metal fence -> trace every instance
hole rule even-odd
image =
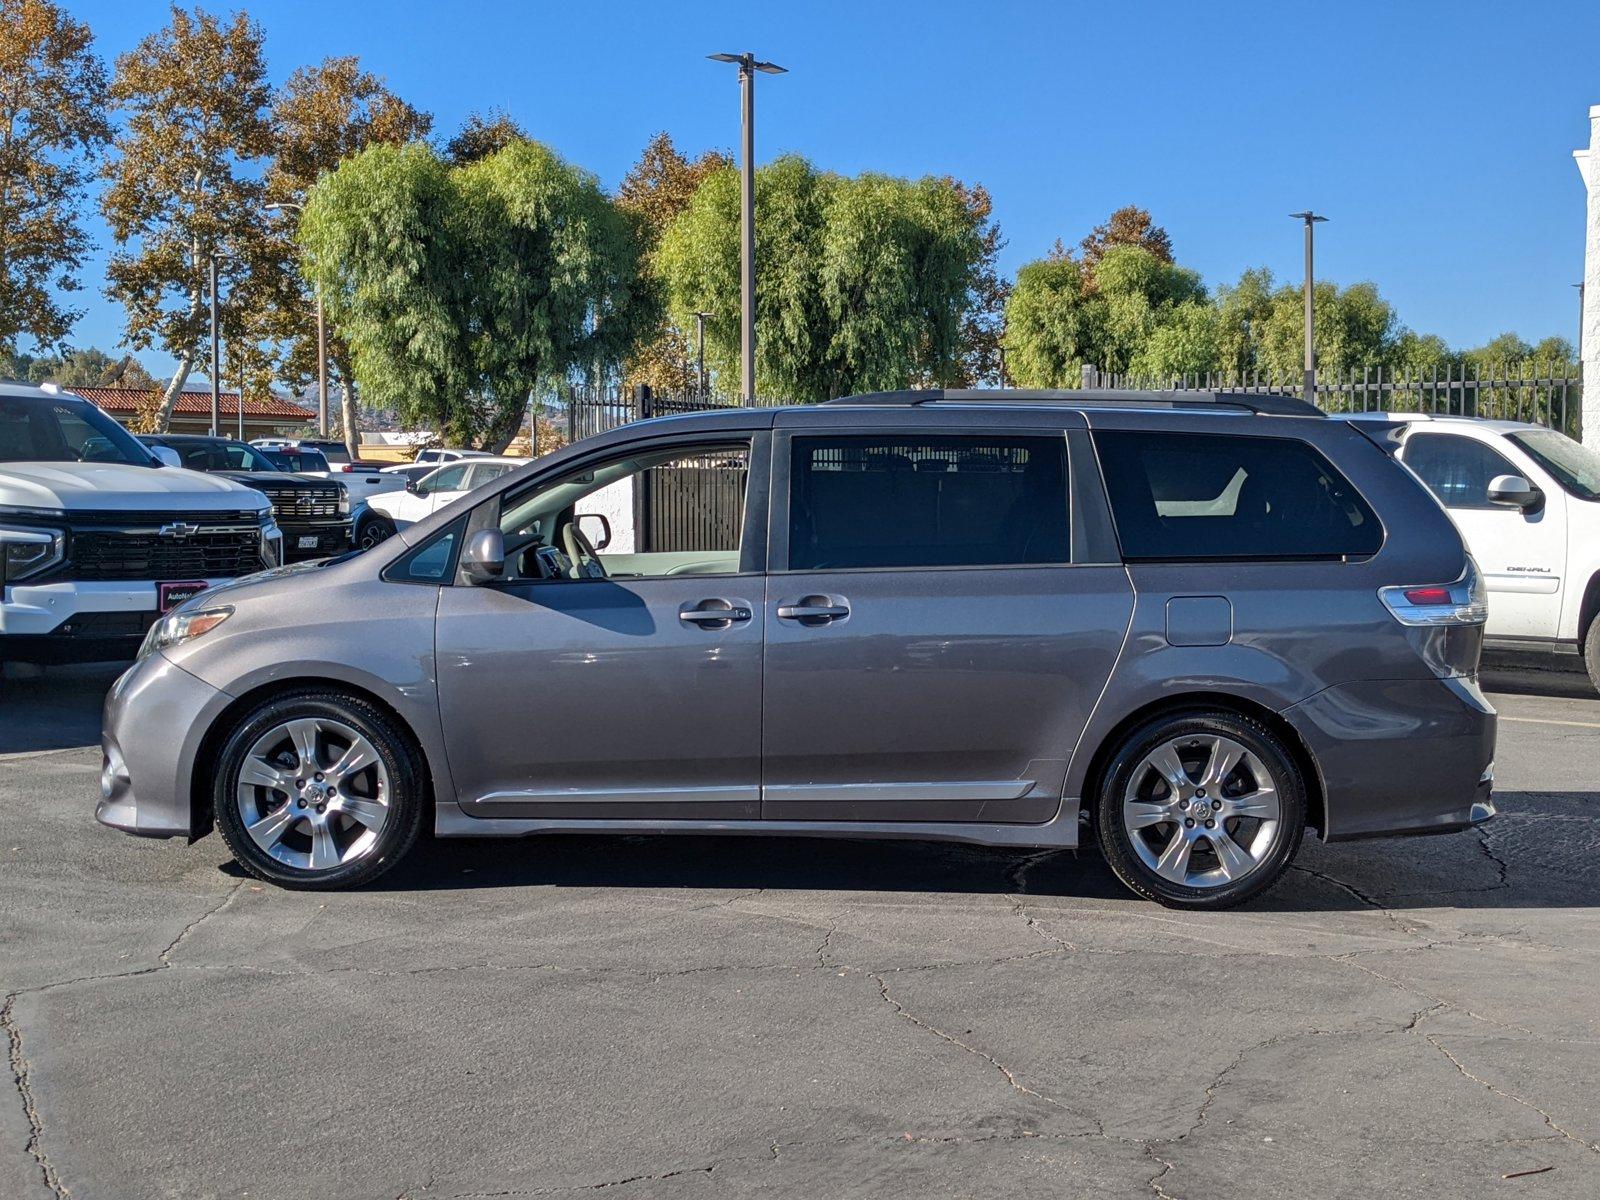
[[[1314,402],[1326,412],[1410,412],[1516,420],[1547,426],[1580,437],[1582,381],[1577,365],[1528,363],[1481,369],[1472,365],[1436,367],[1425,370],[1395,371],[1377,367],[1318,374]],[[1200,373],[1168,377],[1136,376],[1101,372],[1085,367],[1083,385],[1087,388],[1143,390],[1222,390],[1303,396],[1305,390],[1302,376],[1276,376],[1269,373]]]
[[[564,408],[567,434],[570,441],[608,431],[632,421],[677,413],[740,408],[743,402],[735,398],[700,392],[660,393],[645,388],[597,390],[575,388],[561,397],[556,410]],[[788,402],[780,399],[761,399],[754,402],[759,406],[777,406]]]

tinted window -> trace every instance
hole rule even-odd
[[[422,482],[428,492],[445,492],[465,489],[467,466],[463,464],[442,469]]]
[[[0,397],[0,461],[45,462],[100,462],[151,465],[151,456],[137,440],[99,409],[75,398],[40,396]]]
[[[1066,563],[1070,558],[1065,437],[989,437],[933,436],[913,438],[795,437],[791,458],[790,569],[801,570],[851,568]]]
[[[310,472],[325,471],[329,469],[327,461],[321,453],[313,450],[291,449],[275,449],[264,452],[273,464],[283,470],[291,472]]]
[[[1484,443],[1461,436],[1429,433],[1413,435],[1405,442],[1402,459],[1422,480],[1445,506],[1459,508],[1493,508],[1487,497],[1488,484],[1496,476],[1521,474],[1508,460]]]
[[[1104,432],[1095,435],[1123,551],[1128,559],[1163,560],[1206,559],[1307,559],[1369,556],[1381,546],[1382,530],[1370,507],[1316,449],[1297,439],[1150,432]]]

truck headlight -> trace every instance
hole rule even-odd
[[[137,654],[140,660],[164,648],[180,644],[209,632],[231,616],[234,610],[230,605],[194,609],[180,608],[168,614],[150,627]]]
[[[351,508],[349,489],[344,483],[337,484],[339,492],[339,498],[337,511],[340,516],[350,516]]]
[[[7,583],[16,582],[43,572],[63,560],[65,549],[65,531],[50,528],[0,527],[0,582]]]

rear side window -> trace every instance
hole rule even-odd
[[[1070,558],[1065,437],[933,436],[908,438],[880,437],[798,437],[792,440],[789,569],[929,567],[1066,563]]]
[[[1327,559],[1369,556],[1377,551],[1384,535],[1374,513],[1357,491],[1315,448],[1298,439],[1158,432],[1113,431],[1094,434],[1124,556],[1131,560],[1282,559]]]

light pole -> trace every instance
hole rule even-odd
[[[1289,215],[1293,218],[1304,222],[1304,387],[1303,398],[1314,405],[1316,401],[1316,365],[1314,343],[1314,308],[1313,295],[1314,273],[1313,258],[1314,224],[1327,221],[1326,217],[1309,210]]]
[[[749,405],[755,398],[755,250],[754,215],[754,75],[756,71],[772,74],[786,73],[786,69],[773,63],[757,60],[752,52],[737,55],[724,53],[708,55],[711,60],[738,65],[742,97],[741,228],[741,387],[743,401]]]
[[[220,426],[219,410],[220,392],[220,356],[218,278],[218,263],[230,256],[213,249],[209,254],[211,392],[210,405],[210,435],[219,436]],[[242,410],[242,394],[239,402]]]
[[[696,322],[697,338],[697,383],[699,394],[703,397],[707,390],[707,382],[705,366],[705,321],[714,314],[698,311],[693,314]]]
[[[321,286],[319,282],[315,285],[316,303],[318,396],[318,437],[324,439],[329,437],[329,419],[326,332],[324,302]],[[299,202],[285,201],[270,203],[265,206],[269,211],[295,210],[303,215],[304,205]]]

